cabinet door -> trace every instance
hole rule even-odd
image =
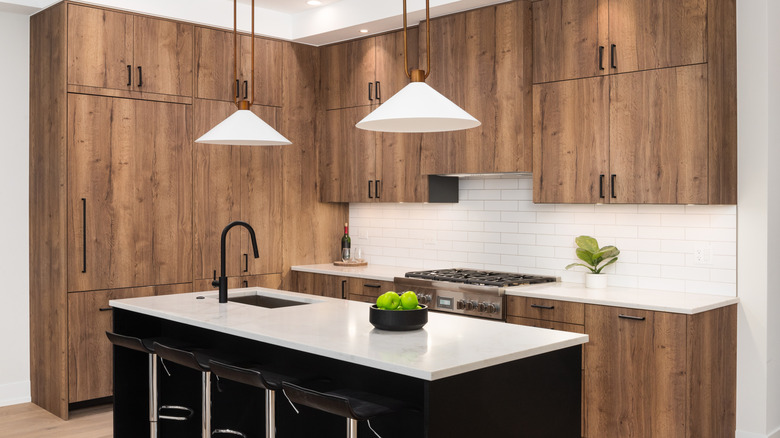
[[[376,160],[376,136],[374,132],[358,129],[354,126],[374,108],[369,106],[358,107],[326,111],[325,141],[319,151],[321,196],[322,202],[371,202],[375,200],[376,190],[375,186],[376,174],[375,170]]]
[[[273,106],[282,107],[282,93],[283,89],[282,70],[283,43],[279,41],[255,37],[255,57],[254,61],[255,65],[254,76],[254,99],[253,103],[257,105]],[[247,38],[242,40],[242,44],[250,44],[250,58],[251,56],[251,39]],[[248,71],[243,75],[248,79],[251,73]],[[313,102],[314,96],[311,96]]]
[[[194,213],[193,217],[194,237],[194,274],[196,279],[213,279],[220,271],[220,242],[222,229],[232,222],[241,218],[241,157],[240,148],[236,146],[200,144],[195,143],[194,148]],[[199,137],[237,110],[234,103],[200,99],[195,101],[195,138]],[[240,255],[242,235],[239,231],[233,229],[227,237],[226,244],[226,275],[230,277],[240,276],[243,268]]]
[[[133,15],[70,4],[68,8],[68,84],[117,89],[130,89],[135,74],[131,71],[133,63]]]
[[[586,331],[590,337],[589,343],[585,345],[586,357],[585,377],[586,381],[587,437],[621,436],[652,437],[685,437],[686,361],[686,315],[590,305],[586,307]]]
[[[133,90],[165,94],[185,96],[192,96],[193,72],[193,26],[187,24],[141,16],[136,16],[134,26],[134,45]]]
[[[347,277],[345,277],[296,271],[293,271],[294,279],[294,283],[297,291],[301,293],[338,298],[345,298]]]
[[[607,47],[608,15],[608,0],[544,0],[533,3],[533,82],[537,83],[589,77],[605,74],[609,71],[609,47]]]
[[[609,0],[609,34],[610,44],[615,44],[616,58],[616,69],[611,69],[612,72],[626,72],[695,64],[707,61],[707,0]]]
[[[376,81],[379,85],[375,85],[375,102],[380,104],[390,98],[411,82],[405,73],[404,48],[404,41],[403,30],[374,37],[376,54]],[[408,29],[407,37],[408,45],[408,65],[409,69],[421,68],[426,69],[418,63],[418,28]]]
[[[375,103],[373,99],[375,97],[373,88],[375,79],[375,38],[367,38],[323,47],[321,55],[322,89],[324,94],[325,108],[329,109],[347,108]],[[369,83],[371,87],[371,96],[369,96]]]
[[[654,70],[614,76],[610,77],[610,169],[615,178],[613,203],[707,204],[708,198],[707,65],[697,65],[670,69]]]
[[[462,131],[423,135],[422,174],[528,172],[532,167],[531,52],[531,10],[528,2],[511,2],[438,19],[431,22],[431,74],[427,82],[435,89],[450,99],[481,122],[481,126]],[[423,24],[419,37],[421,65],[426,65],[425,34]]]
[[[68,203],[69,219],[68,248],[68,286],[70,291],[107,289],[191,281],[192,268],[191,235],[192,212],[191,179],[191,111],[188,105],[174,104],[71,94],[68,98]]]
[[[259,250],[259,258],[255,259],[252,250],[251,240],[247,230],[240,227],[242,250],[240,263],[242,276],[273,273],[280,273],[282,269],[282,172],[281,147],[262,147],[240,146],[241,218],[252,226],[255,231]],[[255,105],[252,109],[265,121],[275,129],[279,127],[281,109],[273,107],[264,107]]]
[[[233,33],[198,27],[195,31],[195,69],[196,97],[207,99],[234,102],[237,90],[234,78],[234,50]]]
[[[607,202],[609,149],[609,96],[608,79],[604,77],[593,78],[534,85],[534,164],[533,168],[534,186],[534,203],[590,203]]]
[[[392,282],[349,277],[346,280],[346,298],[350,300],[375,303],[378,296],[386,292],[394,289],[394,283]]]
[[[422,145],[422,134],[377,133],[376,162],[376,176],[378,180],[374,195],[379,202],[428,202],[428,177],[421,174],[420,164]]]

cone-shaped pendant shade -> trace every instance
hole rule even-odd
[[[230,145],[263,146],[288,145],[292,144],[291,142],[275,130],[250,110],[238,110],[232,115],[213,128],[195,141],[199,143]]]
[[[356,124],[357,128],[373,131],[386,132],[398,132],[415,133],[453,131],[473,128],[479,126],[480,122],[448,99],[423,82],[412,82],[405,87]]]

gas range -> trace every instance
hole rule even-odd
[[[505,309],[506,305],[504,291],[508,287],[558,281],[556,277],[489,271],[462,269],[452,269],[407,272],[404,277],[395,277],[394,281],[396,290],[402,291],[411,290],[417,293],[420,302],[427,305],[432,310],[498,320],[506,320],[506,314]]]

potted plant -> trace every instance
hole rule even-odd
[[[576,266],[581,266],[587,268],[590,272],[585,275],[585,286],[588,288],[602,288],[606,287],[607,280],[605,275],[601,273],[605,267],[617,262],[620,251],[614,246],[610,245],[600,248],[596,239],[589,236],[580,236],[575,238],[575,242],[577,245],[576,253],[577,257],[585,263],[573,263],[566,266],[567,270]]]

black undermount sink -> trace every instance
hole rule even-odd
[[[311,303],[300,301],[296,301],[273,297],[262,295],[252,294],[254,295],[249,295],[233,297],[228,298],[228,301],[266,308],[275,308],[288,307],[309,304]]]

